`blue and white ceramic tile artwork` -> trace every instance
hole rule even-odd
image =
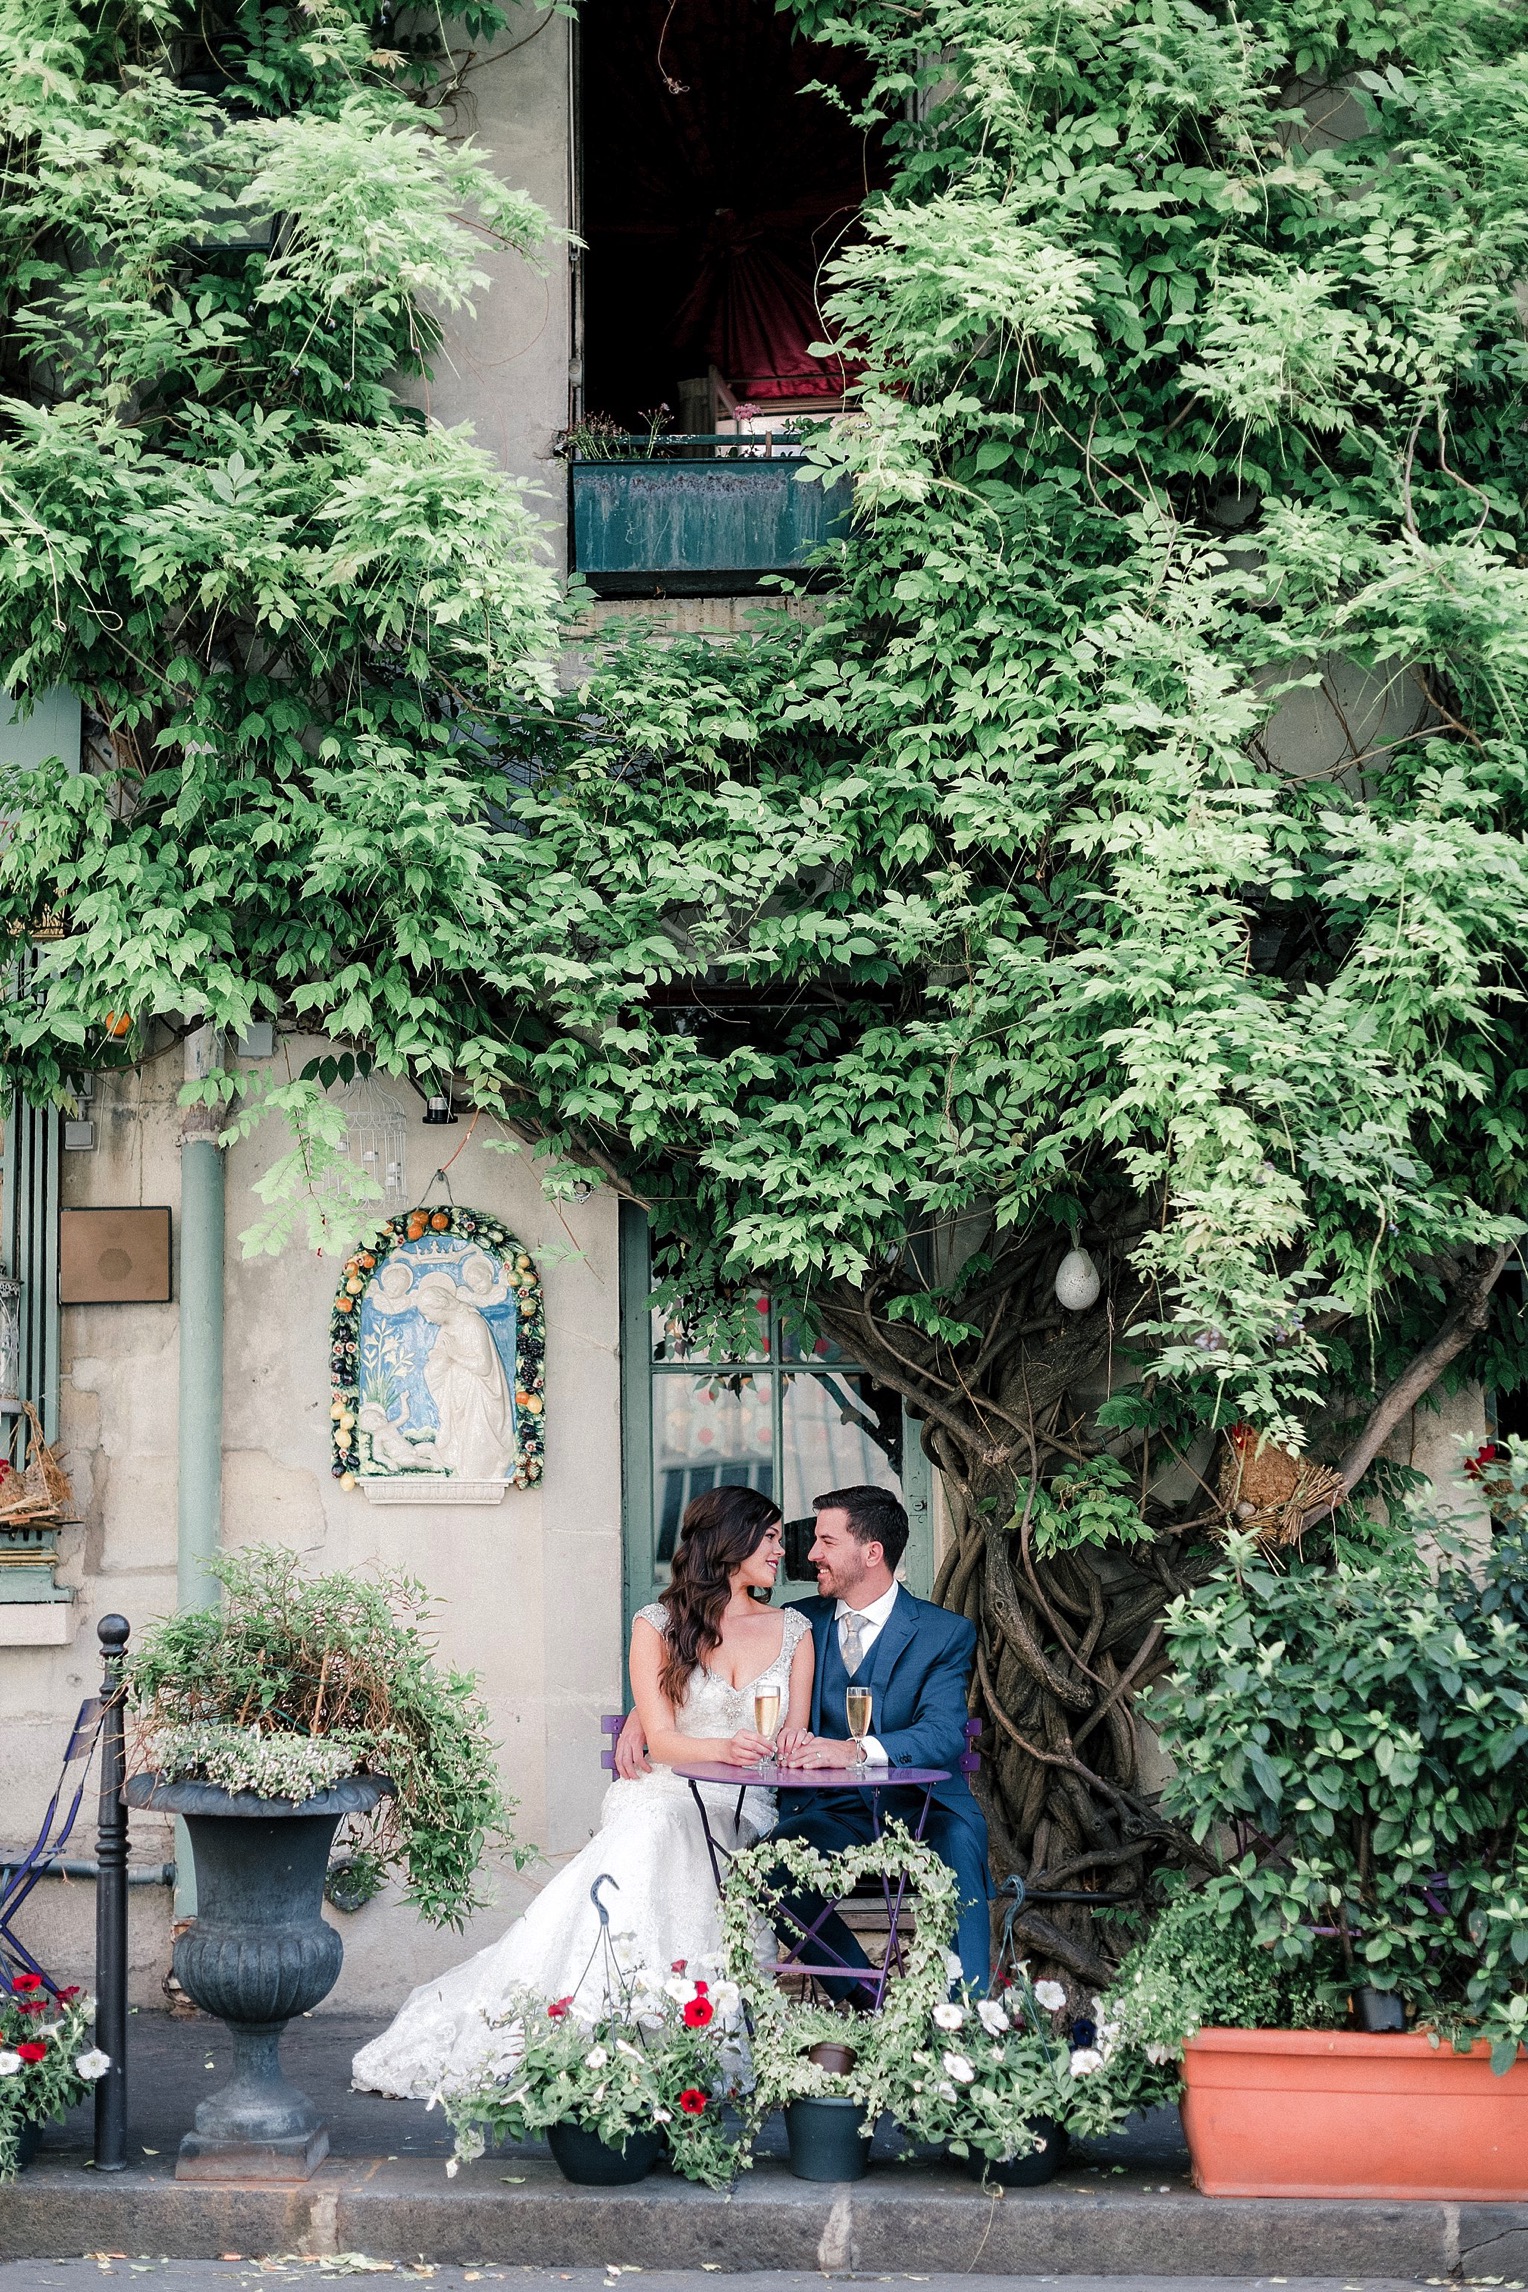
[[[369,1279],[360,1306],[358,1431],[362,1435],[360,1471],[372,1475],[420,1471],[479,1481],[509,1480],[516,1465],[516,1292],[497,1253],[479,1241],[454,1234],[429,1234],[394,1247]]]

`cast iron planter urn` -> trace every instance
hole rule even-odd
[[[194,1856],[198,1910],[173,1947],[174,1974],[194,2003],[226,2022],[233,2040],[234,2078],[195,2109],[195,2127],[181,2142],[176,2168],[177,2179],[306,2181],[328,2153],[329,2132],[312,2101],[284,2078],[277,2055],[285,2023],[317,2005],[332,1990],[344,1959],[341,1936],[321,1915],[323,1885],[334,1834],[343,1816],[368,1812],[393,1789],[386,1777],[350,1776],[301,1803],[142,1774],[129,1779],[124,1795],[131,1806],[185,1818]]]

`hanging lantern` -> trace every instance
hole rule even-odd
[[[347,1156],[351,1163],[379,1186],[384,1204],[390,1207],[405,1205],[409,1199],[405,1156],[407,1121],[403,1105],[380,1088],[369,1076],[357,1081],[342,1100],[347,1130]]]
[[[1075,1244],[1062,1260],[1055,1277],[1054,1292],[1059,1303],[1067,1310],[1073,1312],[1085,1311],[1096,1303],[1102,1289],[1101,1277],[1089,1252]]]

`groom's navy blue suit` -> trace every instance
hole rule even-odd
[[[924,1836],[960,1881],[961,1907],[956,1944],[966,1978],[984,1990],[990,1975],[989,1883],[986,1824],[958,1762],[966,1747],[967,1687],[974,1659],[975,1629],[969,1621],[902,1590],[853,1677],[872,1691],[872,1731],[892,1767],[941,1767],[950,1770],[949,1779],[935,1787]],[[810,1726],[814,1735],[827,1740],[849,1739],[845,1698],[849,1682],[835,1626],[837,1600],[821,1595],[791,1603],[810,1621],[816,1657]],[[857,1790],[784,1797],[776,1836],[800,1838],[827,1852],[871,1837],[871,1795]],[[825,1940],[854,1964],[864,1957],[842,1923],[834,1918],[823,1930]],[[915,1821],[918,1797],[912,1790],[884,1802],[885,1810]]]

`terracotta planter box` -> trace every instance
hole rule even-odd
[[[1522,2055],[1504,2077],[1493,2076],[1484,2042],[1464,2057],[1420,2034],[1209,2029],[1201,2031],[1185,2049],[1182,2114],[1197,2188],[1211,2196],[1246,2196],[1528,2200],[1528,2059]]]

